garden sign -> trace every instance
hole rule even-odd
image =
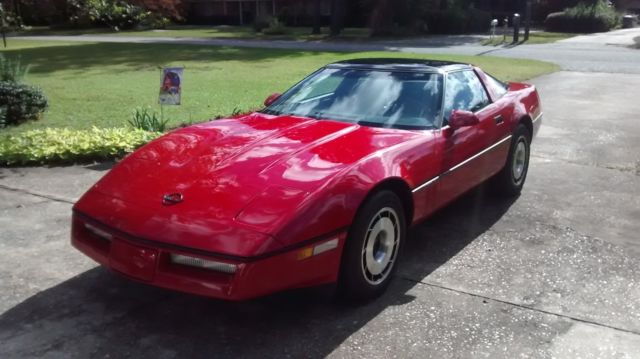
[[[160,93],[159,94],[159,105],[180,105],[181,101],[181,89],[182,77],[184,68],[180,67],[169,67],[162,70]]]

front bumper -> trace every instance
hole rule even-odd
[[[200,295],[228,300],[244,300],[277,292],[282,290],[333,283],[337,280],[340,262],[340,256],[346,235],[344,231],[321,237],[305,245],[255,257],[238,257],[173,247],[169,248],[161,242],[157,242],[135,238],[119,233],[100,223],[74,213],[72,223],[71,242],[74,247],[100,264],[134,280],[160,287]],[[233,274],[174,263],[171,259],[172,254],[181,255],[235,265],[236,269]],[[337,239],[337,246],[333,249],[314,255],[312,250],[320,244]]]

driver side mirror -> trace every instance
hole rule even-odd
[[[264,105],[268,107],[269,106],[278,99],[281,95],[280,93],[273,93],[265,99],[264,104]]]
[[[479,122],[479,118],[473,113],[469,111],[458,110],[454,110],[451,115],[449,121],[449,126],[454,130],[463,127],[467,127],[477,125]]]

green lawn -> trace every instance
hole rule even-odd
[[[166,106],[164,112],[172,126],[191,121],[195,122],[230,113],[237,109],[245,110],[259,107],[265,97],[271,93],[283,91],[317,68],[334,61],[363,57],[413,57],[452,60],[473,63],[504,80],[523,80],[558,70],[556,65],[537,61],[487,57],[457,56],[375,52],[343,53],[185,45],[46,42],[9,39],[9,48],[2,51],[6,56],[21,56],[23,63],[31,63],[31,70],[25,81],[42,87],[50,101],[50,107],[42,120],[0,130],[5,133],[15,133],[34,128],[57,127],[82,128],[124,126],[135,107],[150,106],[158,111],[157,99],[160,79],[160,67],[168,65],[185,66],[182,106]]]
[[[535,32],[531,32],[528,41],[523,41],[524,33],[521,33],[520,38],[520,42],[517,44],[538,44],[549,43],[579,35],[578,34],[568,33],[561,33],[551,32],[537,31]],[[497,46],[504,45],[508,45],[512,44],[513,36],[513,32],[510,32],[507,37],[507,41],[505,43],[503,35],[498,35],[492,39],[488,39],[482,42],[483,45]]]

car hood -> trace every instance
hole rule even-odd
[[[117,223],[118,229],[145,237],[152,233],[158,241],[185,242],[209,250],[221,250],[209,240],[188,240],[185,230],[191,222],[195,229],[202,231],[202,227],[223,229],[229,227],[246,229],[268,235],[287,220],[312,193],[322,188],[332,177],[366,157],[406,141],[418,134],[408,131],[374,128],[334,121],[303,118],[291,116],[272,116],[259,113],[255,113],[234,119],[217,120],[172,132],[146,145],[119,163],[89,191],[117,200],[119,209],[124,206],[134,207],[139,214],[115,218],[109,208],[109,201],[101,200],[100,210],[79,203],[79,208],[88,215],[99,212],[107,224]],[[163,196],[176,193],[181,195],[182,203],[163,203]],[[152,223],[162,228],[161,232],[131,221],[139,221],[153,217]],[[182,222],[180,235],[173,233],[169,223]],[[218,233],[205,231],[210,238]],[[248,252],[258,249],[254,246]]]

